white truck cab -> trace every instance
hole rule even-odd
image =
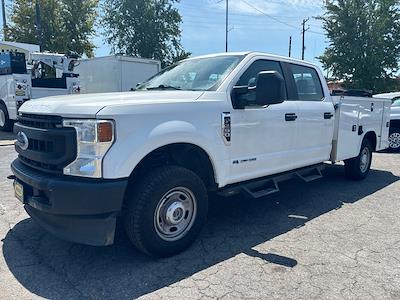
[[[79,64],[79,55],[72,53],[63,54],[46,52],[35,52],[30,54],[30,59],[29,64],[31,67],[30,72],[32,75],[32,98],[34,99],[51,96],[62,95],[75,94],[80,92],[79,74],[75,71],[75,67]]]
[[[15,48],[15,51],[7,50],[3,49],[0,53],[0,131],[10,131],[17,116],[19,108],[23,103],[29,100],[48,96],[63,95],[79,93],[80,89],[78,75],[74,72],[74,68],[78,60],[78,56],[73,54],[65,54],[30,52],[21,48]],[[12,43],[8,43],[2,42],[0,46],[5,46],[22,45],[26,48],[26,44]]]
[[[23,103],[31,98],[31,77],[27,73],[25,58],[25,55],[17,52],[4,51],[0,53],[0,131],[8,131],[12,129],[12,122],[9,120],[16,120],[17,116],[17,112],[19,108]]]
[[[399,152],[400,150],[400,92],[394,92],[390,93],[380,94],[374,95],[374,97],[379,98],[389,99],[392,101],[391,114],[390,128],[389,143],[389,149],[394,152]]]
[[[367,176],[371,165],[372,153],[388,147],[391,100],[353,97],[331,97],[322,73],[314,64],[288,58],[252,52],[201,56],[184,60],[164,70],[141,85],[133,92],[51,97],[26,103],[20,108],[18,121],[14,129],[18,137],[15,148],[19,156],[12,164],[15,192],[29,214],[49,231],[65,239],[92,245],[108,245],[113,243],[117,216],[122,215],[129,238],[138,249],[152,256],[170,256],[183,250],[193,242],[205,222],[207,214],[208,190],[228,195],[244,192],[254,198],[260,198],[279,191],[279,182],[292,178],[297,178],[306,182],[320,178],[326,161],[344,161],[347,178],[361,180]]]

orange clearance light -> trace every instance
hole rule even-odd
[[[98,124],[98,141],[101,142],[111,142],[113,139],[113,127],[111,122],[102,122]]]

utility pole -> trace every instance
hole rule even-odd
[[[3,27],[3,31],[4,35],[3,38],[5,41],[6,37],[6,32],[7,24],[6,19],[5,4],[5,0],[1,0],[2,11]]]
[[[289,57],[291,57],[292,43],[292,36],[290,36],[289,41]]]
[[[305,19],[304,19],[302,23],[302,60],[304,60],[305,54],[305,48],[306,50],[305,43],[305,36],[306,30],[307,32],[310,28],[311,27],[306,28],[305,26],[306,24],[309,20],[309,18]]]
[[[228,24],[229,26],[228,22],[229,8],[228,0],[226,0],[226,44],[225,51],[228,52],[228,31],[229,33]]]
[[[35,4],[36,22],[37,36],[41,52],[43,49],[43,44],[42,29],[41,22],[40,5],[40,1],[38,0]]]

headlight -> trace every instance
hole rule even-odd
[[[70,175],[95,178],[102,178],[102,162],[105,155],[114,142],[114,124],[112,121],[102,120],[69,120],[63,120],[63,127],[71,127],[75,128],[77,135],[77,159],[63,169],[63,174]]]

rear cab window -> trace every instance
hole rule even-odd
[[[303,101],[321,101],[324,99],[324,95],[320,78],[317,72],[314,68],[295,64],[290,64],[291,71],[294,81],[294,85],[297,90],[298,100]]]

